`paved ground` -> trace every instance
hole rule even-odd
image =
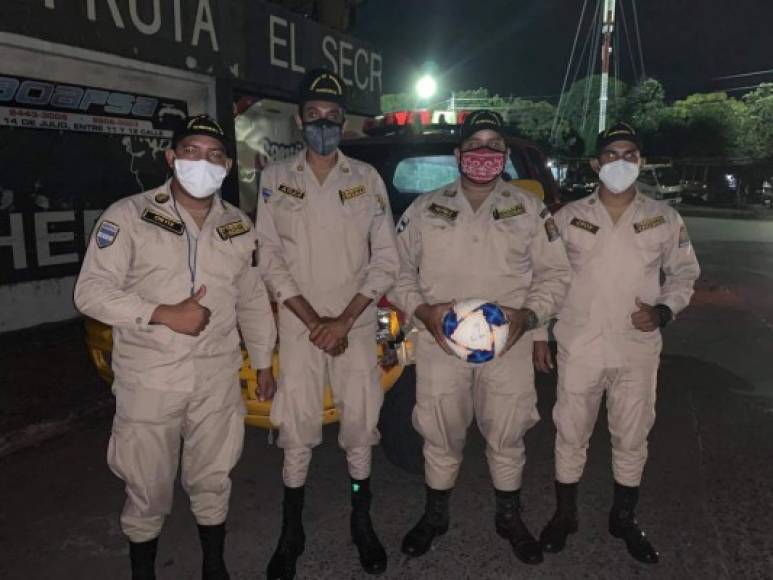
[[[568,550],[535,568],[520,564],[493,531],[493,499],[479,435],[472,429],[460,482],[452,500],[452,529],[428,556],[409,562],[398,553],[401,537],[418,517],[423,503],[422,480],[392,467],[378,449],[375,458],[375,520],[390,557],[387,579],[626,578],[773,578],[773,539],[767,529],[773,510],[773,391],[769,382],[773,374],[773,306],[769,297],[773,286],[773,223],[750,232],[748,223],[692,217],[688,220],[704,271],[694,305],[668,332],[659,388],[658,416],[640,506],[640,519],[662,553],[662,563],[652,568],[630,561],[621,543],[605,533],[606,515],[611,494],[610,451],[603,417],[592,440],[587,472],[581,487],[581,531],[571,539]],[[80,579],[127,578],[125,542],[116,523],[122,499],[121,484],[103,464],[110,417],[97,415],[81,420],[68,434],[0,460],[0,546],[0,579]],[[249,429],[243,458],[235,473],[228,555],[234,580],[260,577],[279,533],[280,450],[268,445],[265,432]],[[336,426],[326,429],[326,441],[314,455],[305,519],[308,539],[298,578],[362,578],[353,547],[348,543],[347,492],[344,457],[335,444]],[[552,514],[552,424],[549,411],[554,397],[554,378],[547,377],[539,385],[541,421],[528,435],[529,460],[524,481],[525,519],[536,532]],[[198,554],[194,525],[181,492],[162,538],[159,561],[160,580],[198,579]],[[57,348],[80,362],[77,344],[68,342]],[[95,379],[90,369],[82,368],[84,384]]]

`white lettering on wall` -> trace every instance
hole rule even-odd
[[[368,88],[369,83],[367,74],[363,78],[359,75],[362,70],[367,73],[368,64],[368,55],[367,51],[360,47],[355,53],[354,62],[354,80],[358,89],[365,90]],[[364,64],[360,64],[361,58],[364,62]],[[359,80],[362,78],[365,80]]]
[[[27,261],[25,245],[23,222],[23,218],[21,213],[13,213],[9,214],[10,230],[10,235],[0,237],[0,248],[4,247],[10,247],[13,254],[13,259],[14,269],[18,270],[27,268]]]
[[[285,61],[280,59],[277,55],[275,46],[287,47],[287,40],[278,35],[277,26],[286,27],[287,25],[287,21],[273,14],[269,16],[269,34],[270,56],[270,62],[272,66],[277,66],[283,68],[288,68],[289,64]]]
[[[83,215],[84,235],[84,239],[86,243],[86,246],[88,246],[91,234],[93,230],[94,226],[104,210],[99,209],[97,210],[85,210]]]
[[[199,38],[202,31],[209,33],[212,50],[219,53],[219,48],[211,9],[209,0],[199,0],[195,23],[191,42],[192,46],[197,47],[199,43]]]
[[[74,233],[70,231],[68,232],[49,232],[49,224],[60,222],[71,222],[75,220],[75,215],[74,211],[62,211],[58,212],[38,212],[34,214],[35,219],[35,223],[37,258],[38,266],[45,266],[72,263],[78,263],[78,253],[71,253],[56,255],[51,254],[51,243],[60,242],[70,242],[74,240]]]
[[[125,26],[119,10],[114,0],[105,0],[109,8],[116,27],[123,29],[125,29]],[[97,16],[96,13],[96,0],[87,0],[87,16],[89,20],[96,21]]]
[[[182,42],[182,24],[181,13],[180,0],[174,0],[174,35],[175,41],[179,43]]]
[[[374,52],[371,55],[370,80],[370,90],[371,92],[375,91],[375,81],[378,80],[378,93],[381,93],[382,89],[382,59],[380,54]]]
[[[351,52],[353,47],[351,43],[342,40],[339,45],[339,74],[346,85],[351,86],[353,83],[352,79],[348,76],[348,71],[352,64]]]
[[[323,54],[330,64],[330,67],[334,73],[338,74],[338,65],[337,60],[335,55],[336,47],[336,41],[334,37],[328,35],[323,38],[322,45]]]
[[[153,0],[153,18],[150,24],[144,22],[140,19],[137,7],[138,0],[129,0],[130,17],[137,30],[143,34],[150,35],[156,34],[161,29],[161,23],[160,0]]]

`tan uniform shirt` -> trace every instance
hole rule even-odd
[[[347,157],[339,151],[337,162],[321,186],[305,159],[306,151],[302,150],[296,157],[269,165],[262,173],[260,189],[262,199],[257,208],[257,225],[261,271],[273,295],[281,303],[297,295],[303,295],[321,316],[338,316],[358,292],[377,301],[394,282],[399,265],[395,243],[394,224],[384,183],[374,168],[367,164]],[[373,305],[360,316],[361,321],[375,321]]]
[[[135,384],[145,387],[178,391],[193,391],[196,374],[232,366],[235,373],[241,362],[237,319],[253,366],[263,369],[270,366],[276,335],[270,304],[253,255],[257,237],[248,216],[217,196],[200,232],[193,220],[179,204],[174,204],[168,182],[161,187],[120,200],[105,210],[92,236],[75,290],[75,304],[82,313],[113,326],[113,367],[118,384]],[[150,325],[149,321],[157,305],[178,303],[191,295],[192,288],[198,289],[206,285],[206,294],[200,303],[211,310],[211,322],[197,338],[177,333],[162,325]]]
[[[555,329],[557,339],[572,361],[603,368],[614,368],[657,357],[662,345],[660,331],[643,332],[634,328],[630,317],[637,309],[636,298],[649,305],[666,304],[676,315],[687,306],[693,293],[693,285],[701,272],[681,215],[666,204],[638,194],[615,225],[595,193],[589,197],[569,204],[556,213],[555,220],[567,250],[573,273],[572,283]],[[664,285],[660,283],[661,268],[665,275]]]
[[[570,278],[570,270],[566,255],[549,212],[542,202],[532,194],[500,180],[495,189],[475,213],[472,209],[458,181],[448,187],[422,195],[406,210],[397,227],[401,266],[399,278],[389,297],[410,316],[421,303],[430,304],[470,298],[482,298],[513,308],[530,308],[542,322],[553,317],[562,303]]]

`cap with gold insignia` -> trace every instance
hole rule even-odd
[[[491,130],[496,132],[503,137],[506,137],[505,125],[502,116],[498,113],[487,110],[477,110],[468,114],[464,120],[460,131],[461,141],[465,141],[477,132],[483,130]]]
[[[319,68],[309,71],[302,80],[299,87],[299,105],[302,107],[305,102],[312,101],[323,101],[337,103],[342,107],[346,107],[346,86],[342,79],[336,74],[326,69]]]
[[[181,140],[189,136],[196,135],[202,135],[214,138],[219,141],[228,151],[228,144],[225,133],[220,125],[214,119],[207,115],[195,115],[197,116],[188,117],[182,125],[175,131],[172,141],[172,147],[175,149]]]
[[[603,149],[608,145],[617,141],[627,141],[633,143],[640,151],[642,148],[642,142],[640,137],[632,126],[624,122],[620,122],[613,125],[600,133],[597,138],[596,147],[596,151],[600,154]]]

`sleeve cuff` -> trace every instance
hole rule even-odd
[[[132,324],[142,330],[148,330],[151,324],[151,319],[159,304],[148,302],[143,302],[142,307],[137,313],[135,317],[132,321]]]
[[[273,351],[265,352],[267,351],[260,351],[258,352],[250,352],[250,363],[253,368],[257,370],[268,368],[272,366],[273,358]]]
[[[532,331],[533,339],[535,341],[541,341],[548,342],[549,339],[547,326],[540,326]]]
[[[301,295],[301,293],[297,286],[293,283],[288,283],[283,285],[275,287],[274,296],[277,302],[282,303],[291,298]]]

